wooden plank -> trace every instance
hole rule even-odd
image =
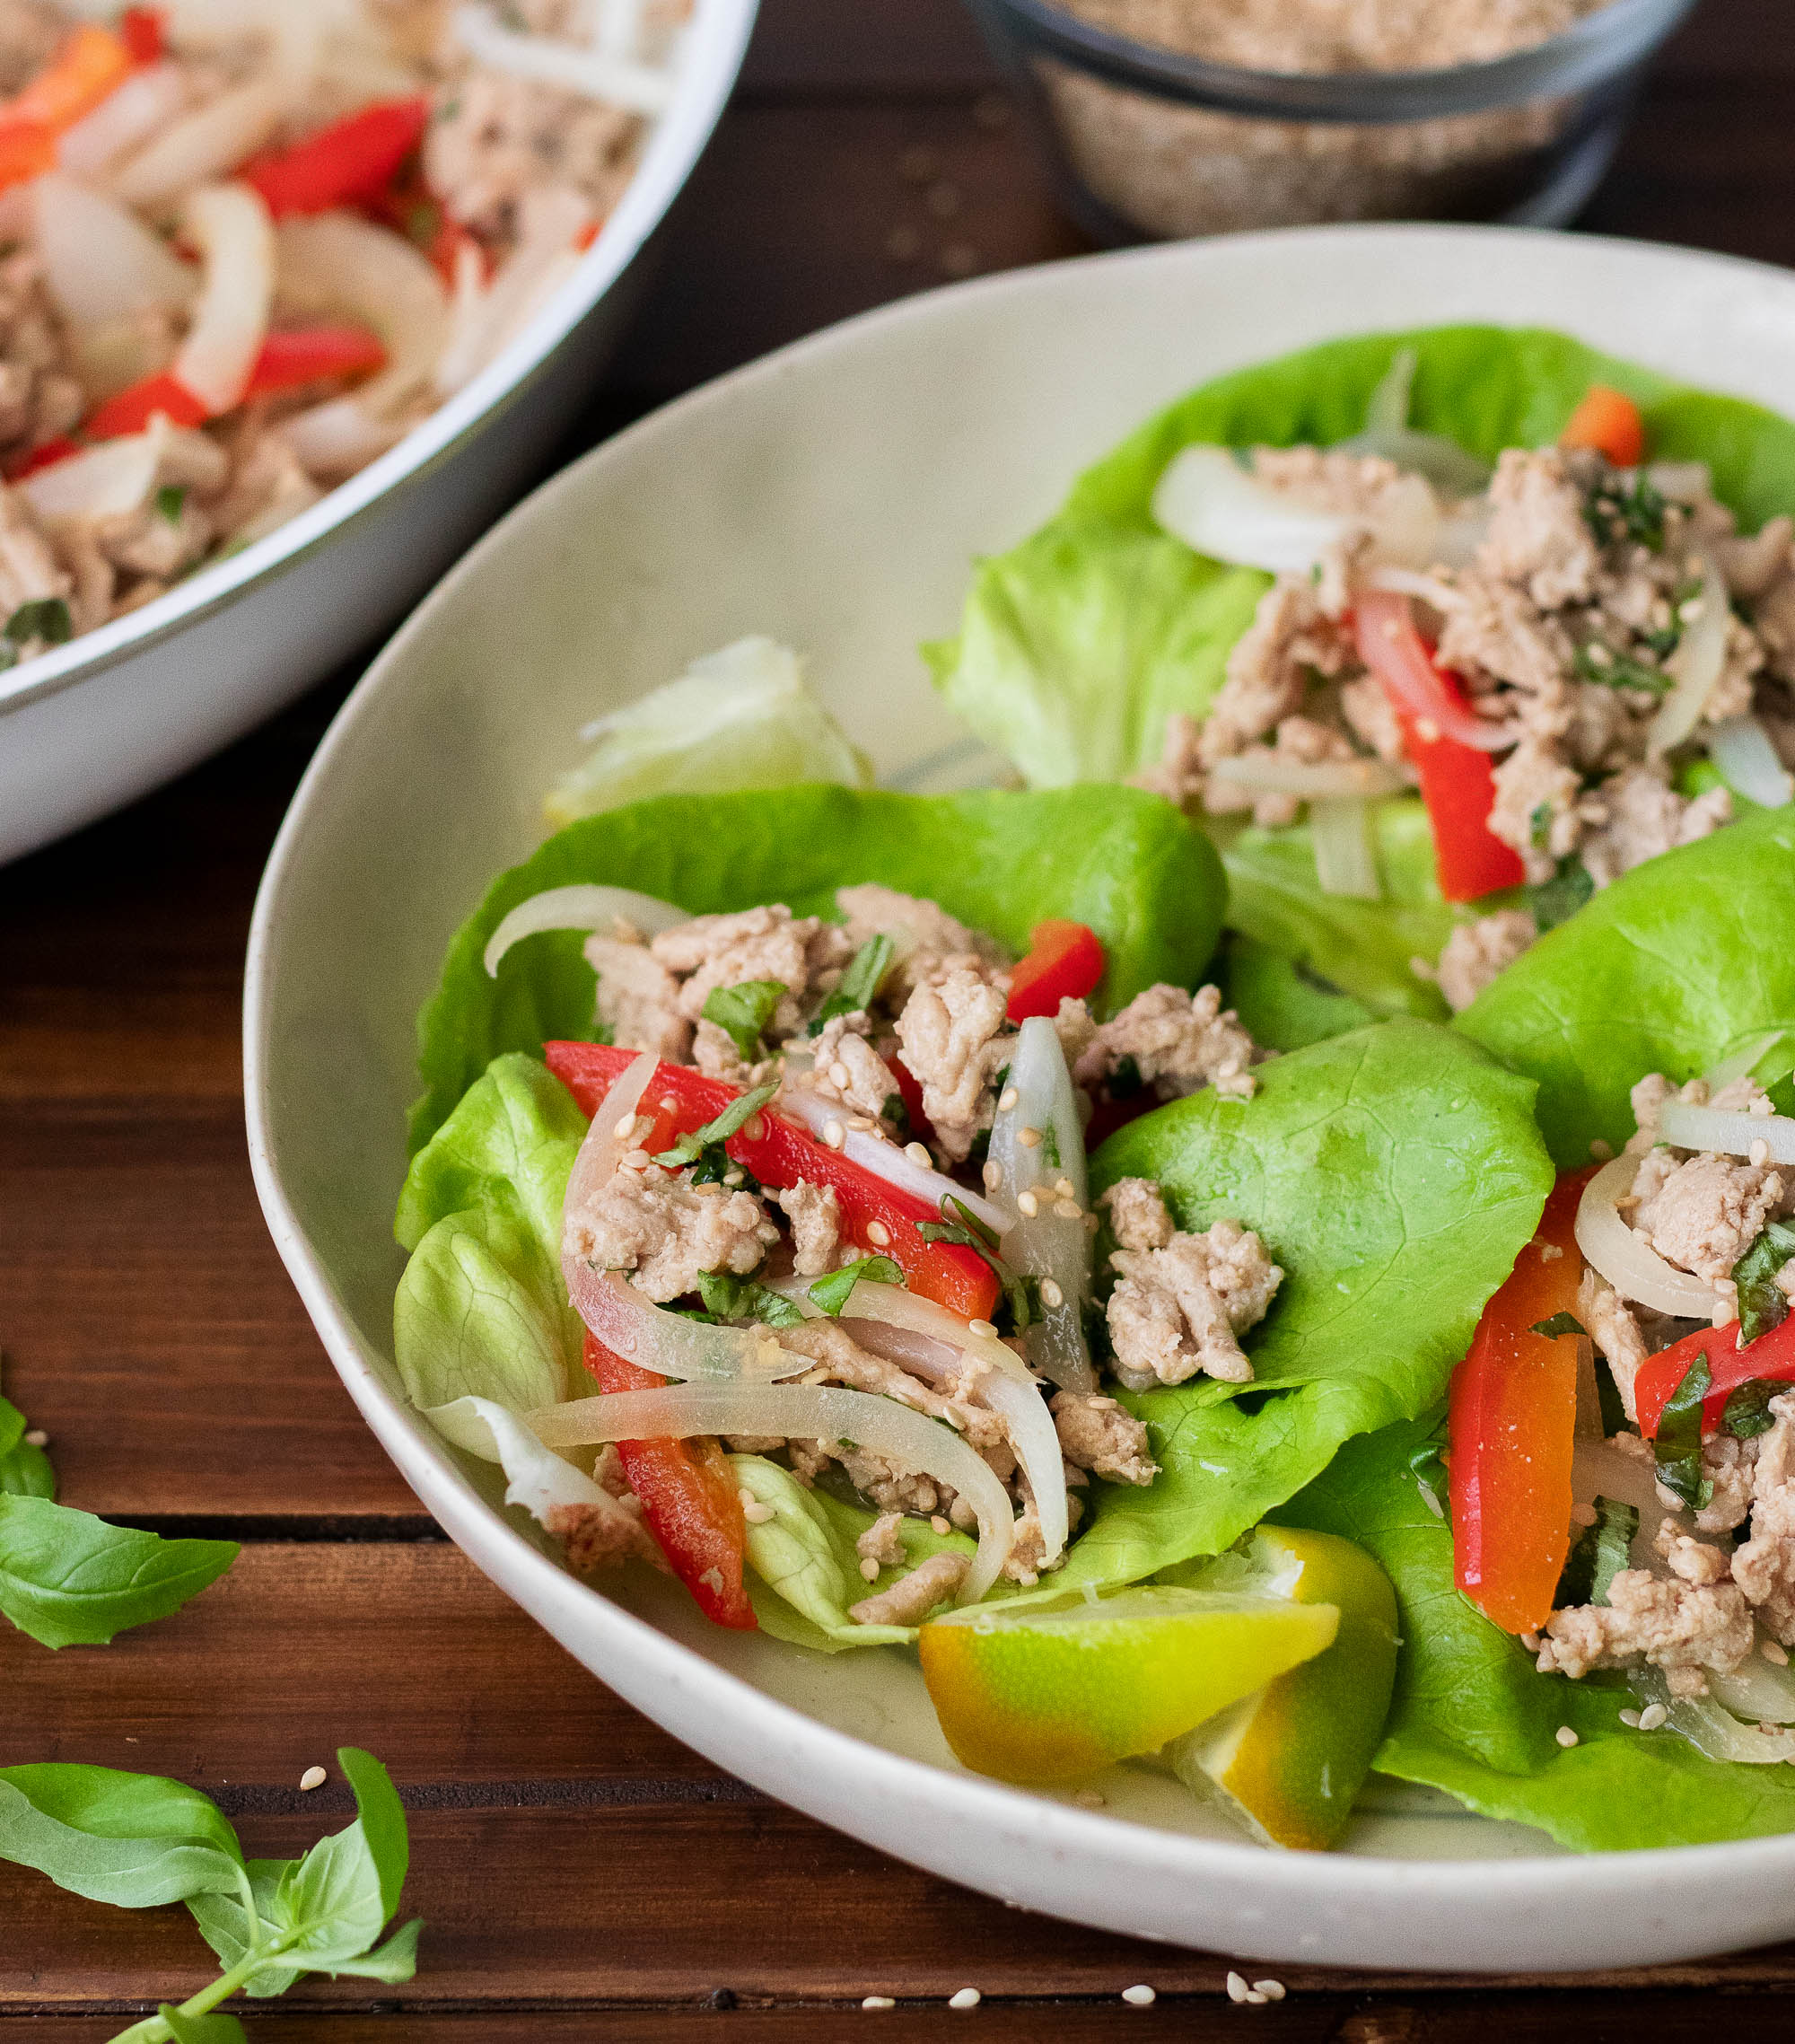
[[[877,0],[877,4],[845,7],[839,0],[764,0],[738,90],[741,96],[935,96],[985,91],[996,81],[996,68],[960,0]]]

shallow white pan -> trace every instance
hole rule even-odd
[[[400,616],[538,467],[613,350],[645,279],[643,250],[707,144],[739,71],[758,0],[696,0],[673,101],[650,135],[639,169],[576,273],[498,359],[394,449],[265,540],[188,578],[152,604],[0,677],[0,864],[48,842],[170,779],[283,706]]]
[[[1103,1814],[967,1775],[949,1758],[914,1665],[893,1649],[823,1658],[707,1627],[682,1595],[652,1581],[607,1599],[566,1575],[402,1401],[390,1360],[390,1300],[400,1261],[389,1233],[413,1080],[413,1022],[451,934],[493,875],[534,846],[542,790],[574,757],[575,727],[744,632],[766,631],[806,651],[821,692],[887,776],[915,778],[958,737],[926,684],[915,642],[953,627],[971,556],[1011,544],[1052,508],[1075,471],[1173,395],[1219,373],[1341,333],[1467,319],[1550,325],[1691,380],[1788,409],[1795,386],[1795,276],[1686,251],[1500,230],[1383,227],[1308,231],[1094,259],[959,286],[856,320],[702,390],[598,450],[516,510],[446,581],[382,655],[341,713],[296,797],[262,886],[248,960],[245,1084],[255,1176],[275,1239],[345,1382],[417,1495],[474,1560],[597,1675],[679,1738],[762,1788],[881,1848],[997,1896],[1096,1926],[1268,1960],[1452,1969],[1578,1969],[1671,1961],[1795,1934],[1795,1836],[1701,1849],[1578,1858],[1422,1795],[1385,1792],[1335,1855],[1274,1855],[1224,1834],[1173,1785],[1140,1770],[1113,1770]]]

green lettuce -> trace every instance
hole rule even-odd
[[[440,987],[419,1017],[420,1066],[426,1090],[413,1113],[412,1148],[427,1142],[493,1058],[509,1050],[538,1055],[545,1040],[591,1038],[596,986],[578,933],[541,933],[512,947],[493,979],[481,962],[486,942],[512,907],[545,890],[581,882],[623,885],[675,902],[696,915],[784,901],[799,913],[834,916],[836,888],[871,881],[927,898],[1020,953],[1036,922],[1057,916],[1088,922],[1104,942],[1108,964],[1100,1000],[1118,1005],[1157,980],[1195,985],[1216,943],[1226,885],[1210,844],[1160,799],[1131,789],[1095,785],[1034,794],[985,791],[925,798],[816,785],[709,797],[669,796],[608,811],[569,826],[497,881],[451,943]]]
[[[1111,1136],[1091,1162],[1097,1189],[1129,1175],[1159,1179],[1180,1227],[1199,1229],[1227,1216],[1258,1231],[1286,1276],[1265,1323],[1248,1341],[1256,1377],[1244,1388],[1204,1379],[1124,1399],[1147,1425],[1161,1474],[1148,1489],[1093,1483],[1094,1517],[1054,1587],[1126,1583],[1193,1556],[1216,1552],[1318,1476],[1345,1440],[1424,1411],[1440,1398],[1484,1308],[1534,1231],[1554,1174],[1532,1119],[1534,1087],[1433,1024],[1398,1020],[1333,1039],[1259,1066],[1256,1098],[1240,1102],[1208,1091],[1146,1116]]]
[[[1618,1679],[1541,1676],[1520,1643],[1489,1622],[1454,1586],[1451,1530],[1425,1504],[1409,1464],[1432,1433],[1426,1422],[1397,1426],[1346,1446],[1324,1475],[1274,1515],[1282,1521],[1350,1537],[1377,1557],[1397,1587],[1404,1645],[1390,1719],[1375,1766],[1381,1773],[1443,1789],[1483,1814],[1534,1825],[1574,1850],[1621,1850],[1696,1844],[1795,1830],[1795,1779],[1785,1768],[1711,1762],[1670,1729],[1646,1734],[1621,1724],[1619,1711],[1637,1702]],[[1562,1725],[1577,1733],[1574,1747],[1556,1743]]]
[[[1784,938],[1795,926],[1795,810],[1760,811],[1695,844],[1661,855],[1619,878],[1562,926],[1544,934],[1458,1017],[1458,1029],[1540,1085],[1539,1118],[1554,1156],[1563,1169],[1588,1162],[1593,1139],[1619,1148],[1634,1129],[1628,1092],[1640,1076],[1657,1070],[1679,1083],[1777,1031],[1795,1030],[1795,949]]]

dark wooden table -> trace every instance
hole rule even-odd
[[[324,1982],[250,2012],[251,2032],[270,2039],[475,2044],[733,2037],[749,2044],[860,2034],[917,2044],[956,2024],[991,2040],[1247,2037],[1391,2044],[1484,2036],[1614,2038],[1780,2037],[1795,2010],[1795,1947],[1654,1972],[1554,1982],[1410,1979],[1282,1969],[1289,2000],[1237,2010],[1221,1993],[1225,1964],[1020,1915],[881,1858],[729,1780],[607,1694],[441,1540],[344,1396],[267,1240],[250,1181],[240,1105],[239,972],[254,885],[289,793],[351,677],[342,675],[235,750],[116,819],[0,873],[0,1321],[8,1391],[50,1435],[66,1501],[162,1531],[226,1533],[247,1543],[232,1574],[177,1618],[102,1649],[49,1654],[0,1624],[0,1761],[71,1759],[181,1776],[216,1796],[256,1853],[289,1854],[342,1821],[350,1803],[337,1783],[302,1797],[301,1772],[353,1741],[388,1761],[410,1808],[414,1853],[407,1909],[428,1920],[417,1980],[399,1990]],[[567,453],[696,382],[832,320],[951,276],[1077,252],[975,39],[950,0],[768,0],[739,94],[670,229],[659,286]],[[1795,21],[1787,0],[1708,0],[1657,69],[1623,158],[1586,215],[1589,227],[1795,262]],[[202,1984],[211,1963],[181,1909],[127,1914],[66,1899],[36,1876],[0,1865],[0,2044],[86,2044]],[[976,2014],[949,2016],[944,1997],[968,1984],[987,1997]],[[1142,1980],[1160,1990],[1154,2008],[1124,2007],[1119,1991]],[[865,1994],[898,1996],[893,2013],[862,2015]]]

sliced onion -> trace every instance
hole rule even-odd
[[[581,195],[565,187],[547,187],[530,191],[521,206],[518,240],[488,284],[482,283],[473,266],[458,264],[452,329],[433,365],[437,394],[451,395],[496,357],[578,267],[577,242],[592,223],[590,208]]]
[[[1764,1143],[1769,1159],[1782,1164],[1795,1164],[1795,1119],[1775,1115],[1764,1116],[1719,1110],[1671,1099],[1664,1103],[1659,1117],[1659,1133],[1664,1141],[1678,1148],[1748,1157],[1756,1144]]]
[[[1309,819],[1318,882],[1324,895],[1373,900],[1381,899],[1383,890],[1370,831],[1370,805],[1362,796],[1317,800],[1311,803]]]
[[[881,1180],[927,1203],[933,1212],[941,1212],[941,1201],[950,1196],[959,1201],[985,1225],[999,1233],[1008,1224],[1008,1214],[987,1198],[928,1166],[918,1164],[902,1147],[873,1132],[851,1128],[843,1107],[800,1086],[779,1095],[776,1110],[801,1122],[821,1139],[831,1124],[840,1125],[845,1132],[840,1154]],[[787,1055],[793,1068],[805,1069],[806,1051],[798,1044]]]
[[[1013,1544],[1014,1520],[1008,1495],[988,1464],[950,1428],[888,1398],[835,1387],[760,1382],[710,1383],[605,1395],[545,1408],[528,1417],[531,1429],[549,1446],[595,1445],[605,1442],[707,1435],[750,1435],[854,1442],[907,1469],[924,1474],[957,1491],[977,1514],[978,1549],[957,1600],[973,1602],[996,1580]]]
[[[173,433],[165,417],[158,417],[144,433],[105,440],[31,474],[13,486],[39,517],[48,523],[127,517],[142,509],[157,487],[163,457]]]
[[[374,418],[354,394],[328,399],[285,418],[273,428],[302,468],[314,476],[339,480],[357,472],[403,438],[407,428],[402,423]]]
[[[205,276],[189,329],[171,364],[171,373],[217,417],[233,408],[241,399],[267,331],[275,283],[275,232],[267,203],[250,186],[236,183],[202,187],[189,195],[181,212],[184,232],[201,250]]]
[[[196,187],[232,172],[274,135],[285,110],[282,92],[273,77],[260,75],[228,91],[164,128],[123,162],[109,179],[115,194],[132,206],[152,209],[170,204]]]
[[[337,313],[372,329],[387,350],[387,364],[347,399],[374,420],[382,420],[427,387],[449,335],[449,307],[440,276],[423,253],[401,235],[346,212],[283,220],[276,232],[278,292],[281,304],[303,314]]]
[[[634,1147],[634,1128],[641,1100],[653,1078],[659,1061],[653,1052],[644,1051],[617,1076],[598,1105],[573,1166],[564,1197],[564,1214],[584,1205],[588,1198],[609,1184],[625,1154]],[[627,1127],[629,1136],[619,1136],[617,1129]],[[571,1288],[574,1270],[565,1270]]]
[[[1440,733],[1482,750],[1499,751],[1517,743],[1521,734],[1519,725],[1493,724],[1449,694],[1415,627],[1408,597],[1370,590],[1361,595],[1355,606],[1356,639],[1361,656],[1397,706],[1421,724],[1432,725]]]
[[[1717,722],[1706,736],[1709,753],[1716,768],[1738,794],[1766,807],[1778,809],[1795,799],[1795,778],[1784,767],[1765,728],[1756,715],[1746,715]]]
[[[1036,1368],[1061,1387],[1086,1396],[1098,1387],[1083,1329],[1082,1310],[1091,1294],[1091,1237],[1083,1222],[1089,1198],[1085,1149],[1077,1098],[1056,1030],[1045,1017],[1030,1017],[1022,1022],[992,1129],[987,1158],[999,1173],[994,1191],[1002,1210],[1003,1254],[1013,1269],[1059,1286],[1060,1304],[1043,1307],[1043,1320],[1024,1337]],[[1028,1145],[1020,1139],[1024,1128],[1051,1135],[1058,1163],[1049,1162],[1046,1139]],[[1061,1198],[1068,1197],[1080,1211],[1070,1217],[1055,1211]],[[1020,1206],[1022,1194],[1031,1194],[1038,1211],[1030,1216]],[[1072,1188],[1068,1196],[1055,1190],[1062,1179]]]
[[[1703,1075],[1711,1091],[1717,1091],[1733,1080],[1752,1072],[1770,1052],[1784,1042],[1790,1032],[1783,1030],[1772,1030],[1755,1039],[1718,1063]]]
[[[1715,1701],[1735,1715],[1753,1723],[1795,1724],[1795,1668],[1766,1661],[1756,1652],[1738,1668],[1729,1672],[1708,1671],[1709,1689]]]
[[[1712,473],[1708,463],[1698,461],[1660,461],[1649,464],[1643,470],[1644,477],[1660,494],[1675,502],[1694,504],[1712,495]]]
[[[895,1363],[923,1382],[938,1388],[959,1378],[962,1366],[961,1351],[953,1345],[883,1320],[845,1314],[836,1323],[858,1345],[869,1353]],[[820,1317],[821,1310],[802,1295],[797,1301],[807,1318]]]
[[[1383,458],[1405,471],[1422,477],[1439,492],[1452,498],[1473,498],[1487,488],[1492,470],[1449,439],[1409,429],[1385,431],[1370,429],[1335,444],[1332,451]]]
[[[1659,755],[1686,740],[1694,730],[1724,670],[1730,615],[1729,593],[1717,562],[1711,557],[1701,557],[1703,582],[1700,614],[1686,629],[1663,670],[1676,683],[1655,713],[1647,733],[1648,750]]]
[[[546,890],[530,897],[505,916],[486,945],[483,962],[489,976],[496,974],[500,961],[512,946],[527,936],[548,930],[574,929],[593,932],[608,931],[619,917],[648,934],[660,934],[693,919],[688,912],[669,902],[626,888],[578,884]]]
[[[173,255],[164,242],[125,206],[65,175],[52,171],[31,186],[35,249],[43,264],[47,287],[67,322],[75,329],[93,330],[153,310],[172,310],[188,303],[199,285],[199,272]]]
[[[163,61],[133,73],[89,114],[65,131],[57,140],[57,159],[63,168],[84,179],[98,176],[119,155],[140,144],[177,116],[185,104],[186,89],[178,67]]]
[[[1748,1764],[1774,1764],[1795,1760],[1795,1732],[1781,1731],[1766,1733],[1734,1716],[1713,1697],[1681,1697],[1672,1696],[1662,1671],[1650,1666],[1628,1671],[1628,1685],[1642,1704],[1659,1704],[1666,1712],[1667,1724],[1710,1759]]]
[[[781,1348],[766,1329],[699,1321],[653,1305],[617,1273],[600,1272],[568,1255],[563,1259],[572,1303],[589,1329],[618,1357],[670,1378],[721,1382],[772,1382],[815,1368],[814,1359]]]
[[[1645,1244],[1616,1209],[1616,1202],[1631,1189],[1641,1159],[1624,1154],[1604,1165],[1589,1181],[1580,1198],[1575,1224],[1576,1242],[1585,1258],[1620,1294],[1674,1317],[1711,1320],[1715,1303],[1714,1288],[1705,1281],[1674,1268]]]
[[[453,33],[464,50],[478,63],[511,75],[586,96],[650,117],[662,113],[670,102],[675,83],[672,72],[598,49],[505,29],[490,5],[473,4],[458,7],[452,18]]]
[[[1291,794],[1306,800],[1375,797],[1402,792],[1410,785],[1407,776],[1399,769],[1379,759],[1362,759],[1309,763],[1294,759],[1265,745],[1221,759],[1210,768],[1211,777],[1251,789]]]

